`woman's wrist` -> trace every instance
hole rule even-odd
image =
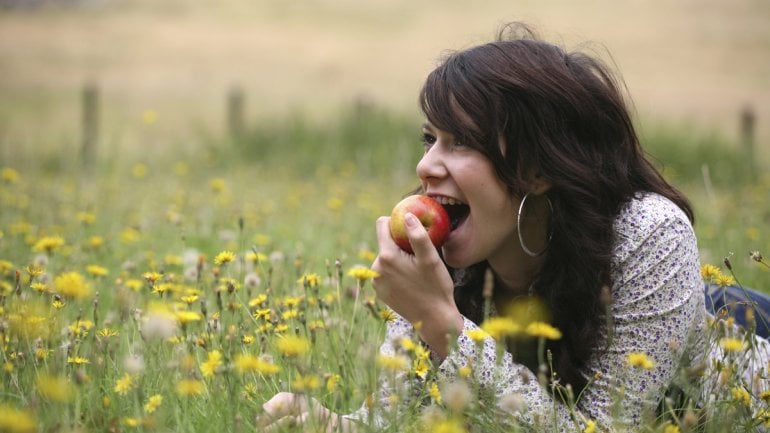
[[[441,359],[447,356],[452,338],[456,338],[462,331],[464,323],[464,318],[459,311],[455,309],[445,313],[437,312],[436,318],[428,318],[420,324],[418,333],[423,342],[427,344],[434,353]]]

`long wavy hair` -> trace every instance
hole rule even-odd
[[[474,147],[492,162],[497,174],[514,196],[521,197],[528,191],[527,176],[535,171],[553,185],[547,194],[553,206],[550,227],[552,235],[534,290],[550,309],[553,324],[563,332],[563,338],[549,343],[554,369],[561,381],[580,391],[588,383],[583,371],[605,328],[607,305],[603,302],[602,287],[612,287],[611,266],[614,242],[613,223],[624,205],[639,192],[655,192],[672,200],[694,221],[693,211],[686,197],[666,181],[647,158],[640,144],[618,81],[600,60],[580,52],[568,52],[557,46],[541,40],[526,25],[515,23],[503,27],[496,41],[449,54],[427,78],[420,94],[421,107],[428,120],[437,127],[452,133],[466,145]],[[455,300],[461,312],[478,324],[483,318],[482,284],[488,263],[483,262],[464,269],[450,269],[455,281]],[[500,146],[500,137],[505,141],[504,150]]]

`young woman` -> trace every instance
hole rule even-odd
[[[372,267],[381,275],[373,282],[378,295],[399,317],[389,325],[382,352],[392,353],[398,337],[416,332],[431,352],[440,379],[455,381],[461,368],[471,367],[474,379],[500,399],[517,395],[526,409],[511,414],[515,422],[544,431],[581,429],[589,420],[604,429],[637,427],[645,414],[655,410],[679,369],[700,361],[707,348],[703,335],[707,316],[696,241],[692,228],[693,212],[686,198],[662,177],[645,157],[617,82],[597,59],[538,40],[522,25],[507,26],[498,40],[449,55],[427,78],[419,99],[426,119],[422,129],[425,153],[417,168],[423,192],[444,204],[454,221],[448,240],[439,251],[430,244],[426,231],[413,216],[406,216],[407,231],[415,255],[402,252],[391,239],[386,216],[376,223],[379,255]],[[548,308],[551,324],[562,332],[562,338],[549,341],[554,379],[581,395],[574,412],[536,379],[537,359],[524,347],[499,359],[492,338],[483,340],[483,356],[477,357],[477,343],[468,336],[485,320],[485,275],[491,275],[490,312],[504,312],[512,300],[538,298]],[[281,393],[264,406],[275,418],[311,409],[296,403],[294,395]],[[368,417],[365,409],[342,418],[311,402],[316,412],[349,429],[356,422],[382,422],[386,417]],[[632,353],[643,353],[652,368],[629,368],[628,359]],[[388,384],[383,382],[383,406],[387,406]]]

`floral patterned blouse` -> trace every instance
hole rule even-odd
[[[455,381],[471,359],[473,374],[483,388],[493,389],[500,402],[518,424],[533,427],[540,431],[578,431],[590,420],[603,430],[618,428],[625,430],[640,425],[644,414],[654,410],[680,368],[700,362],[704,356],[724,356],[719,347],[709,347],[705,336],[711,316],[705,311],[704,290],[696,239],[688,218],[673,202],[657,194],[645,193],[639,195],[624,206],[614,224],[616,239],[612,268],[611,339],[606,331],[597,337],[596,349],[583,374],[591,381],[576,404],[577,420],[564,403],[554,401],[550,389],[541,385],[531,370],[514,362],[509,352],[498,362],[495,341],[490,337],[482,341],[482,355],[478,355],[478,345],[467,333],[479,327],[466,317],[463,330],[448,355],[437,367],[439,380]],[[385,340],[380,349],[381,355],[392,356],[397,352],[400,339],[414,334],[413,325],[398,315],[388,326]],[[384,413],[369,414],[365,406],[346,417],[378,424],[386,423]],[[382,378],[379,403],[387,409],[395,381]],[[633,368],[628,361],[631,353],[643,353],[652,363],[653,368]],[[763,356],[751,373],[763,375],[767,365],[767,343],[762,339]]]

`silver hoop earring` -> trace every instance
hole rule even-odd
[[[522,249],[525,253],[531,257],[537,257],[543,254],[547,250],[549,245],[552,238],[552,232],[549,226],[548,235],[545,248],[538,252],[534,252],[527,247],[524,242],[521,231],[521,215],[524,208],[525,203],[530,194],[528,191],[521,200],[520,205],[518,209],[517,220],[517,232],[520,245]],[[551,202],[548,196],[544,196],[546,200],[549,207],[550,212],[553,213],[553,207]]]

